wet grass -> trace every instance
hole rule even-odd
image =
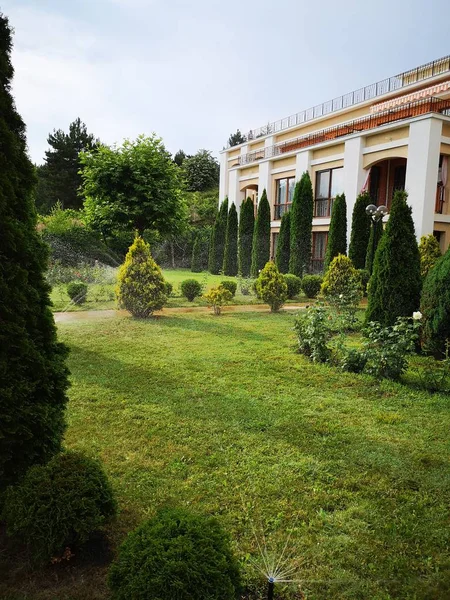
[[[231,533],[255,599],[264,586],[261,578],[249,561],[259,555],[252,528],[279,554],[290,533],[287,555],[308,600],[361,599],[442,599],[450,596],[448,505],[450,483],[448,430],[449,424],[449,395],[428,393],[395,383],[377,384],[368,377],[343,373],[333,368],[313,365],[295,352],[292,314],[238,313],[215,317],[205,314],[177,314],[144,321],[125,318],[60,324],[60,336],[70,347],[71,383],[66,444],[101,458],[115,488],[122,512],[108,533],[113,550],[130,529],[164,505],[178,505],[217,515]],[[27,600],[109,598],[105,582],[106,567],[75,564],[34,575],[18,564],[0,582],[0,598]],[[278,591],[284,598],[299,598],[297,585]]]

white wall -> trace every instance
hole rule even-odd
[[[357,196],[360,194],[361,189],[364,184],[366,173],[363,167],[364,136],[360,136],[349,139],[345,142],[344,157],[344,189],[347,207],[347,246],[350,242],[352,219],[352,215]]]

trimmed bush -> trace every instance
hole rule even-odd
[[[82,304],[86,302],[87,296],[88,287],[86,283],[82,282],[70,282],[67,286],[67,292],[71,300],[76,304]]]
[[[238,257],[238,268],[239,274],[243,277],[249,277],[251,272],[252,248],[252,244],[255,220],[254,213],[254,206],[253,202],[249,197],[244,203],[242,203],[240,211],[239,226]]]
[[[430,271],[425,279],[421,299],[421,311],[423,315],[422,345],[425,350],[432,353],[438,358],[444,358],[446,346],[446,341],[450,339],[450,247],[444,256],[441,257]]]
[[[235,600],[241,587],[238,563],[232,553],[229,538],[224,532],[215,518],[191,514],[185,510],[164,510],[130,533],[120,548],[116,561],[112,564],[109,574],[109,584],[114,600]]]
[[[441,252],[439,243],[433,234],[429,234],[429,235],[421,237],[419,245],[420,267],[422,277],[425,278],[430,270],[432,269],[441,256]]]
[[[258,211],[257,218],[255,222],[252,247],[252,256],[251,271],[252,277],[258,277],[260,270],[262,270],[270,258],[270,208],[265,188],[258,205]]]
[[[370,236],[371,220],[370,216],[366,212],[366,208],[372,201],[369,193],[365,192],[357,197],[354,207],[352,217],[352,223],[351,236],[348,255],[356,269],[365,269],[367,250]]]
[[[166,284],[161,270],[151,256],[149,245],[138,235],[127,253],[125,260],[118,273],[118,284],[116,290],[119,306],[127,310],[135,317],[146,318],[152,315],[154,311],[163,308],[167,300],[166,291]]]
[[[218,316],[221,314],[221,309],[224,304],[228,302],[232,299],[232,294],[228,288],[227,290],[224,286],[220,285],[218,287],[212,288],[208,292],[204,294],[203,298],[207,301],[208,305],[213,306],[214,314]]]
[[[223,271],[224,275],[232,276],[236,276],[238,272],[238,218],[235,204],[233,203],[229,211],[226,230],[226,238],[223,265]]]
[[[285,212],[282,217],[280,229],[277,241],[275,256],[275,261],[279,271],[284,274],[288,273],[289,269],[290,245],[290,212]]]
[[[60,557],[66,548],[82,544],[88,540],[92,533],[100,529],[116,513],[116,504],[111,487],[100,463],[89,458],[78,452],[64,452],[54,457],[45,465],[36,465],[30,468],[20,483],[7,489],[2,514],[7,533],[18,545],[26,544],[33,562],[40,564],[48,562],[53,558]]]
[[[347,255],[347,211],[345,194],[337,195],[334,201],[331,216],[327,247],[325,255],[324,266],[324,272],[326,272],[334,258],[340,254]]]
[[[235,296],[237,288],[237,282],[230,280],[224,280],[220,282],[220,286],[221,286],[226,289],[229,290],[233,297]]]
[[[311,260],[312,245],[312,230],[313,208],[314,204],[311,180],[308,172],[303,172],[300,182],[296,184],[293,201],[291,209],[290,226],[290,249],[289,272],[300,277],[308,272]]]
[[[202,291],[202,287],[201,283],[194,279],[188,279],[181,282],[181,291],[182,295],[186,297],[189,301],[193,302],[196,297],[200,296]]]
[[[292,299],[300,293],[302,286],[302,282],[301,278],[295,275],[291,274],[285,274],[284,279],[287,285],[287,298]]]
[[[320,275],[305,275],[302,280],[302,287],[303,291],[307,297],[307,298],[312,299],[316,298],[321,288],[322,283],[323,279]]]
[[[256,281],[256,288],[258,297],[260,298],[270,306],[272,312],[278,311],[283,305],[287,297],[288,287],[283,275],[279,273],[278,269],[274,263],[270,261],[264,267]]]

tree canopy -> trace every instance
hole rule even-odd
[[[219,173],[220,169],[218,161],[212,155],[210,151],[202,149],[198,151],[194,156],[187,157],[183,160],[182,165],[186,187],[188,191],[203,191],[211,189],[218,186],[219,182]]]

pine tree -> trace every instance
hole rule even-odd
[[[407,194],[402,191],[396,191],[393,198],[389,220],[375,255],[372,275],[370,280],[368,298],[368,306],[366,314],[366,322],[373,321],[378,321],[384,326],[393,325],[399,316],[412,316],[419,306],[422,281],[420,273],[420,258],[411,213],[411,209],[406,203]]]
[[[265,188],[258,204],[258,211],[255,223],[252,245],[252,253],[251,276],[255,278],[258,277],[259,271],[263,269],[270,258],[270,207]]]
[[[280,229],[277,241],[276,254],[275,262],[279,272],[284,274],[288,273],[289,269],[290,245],[290,212],[285,212],[282,217]]]
[[[252,243],[255,220],[254,213],[254,204],[250,197],[241,204],[239,223],[238,260],[238,272],[243,277],[249,277],[251,272]]]
[[[229,211],[226,230],[226,237],[223,266],[223,271],[225,275],[232,276],[236,276],[238,272],[238,218],[235,204],[233,203]]]
[[[300,277],[307,273],[311,262],[312,242],[313,197],[311,180],[308,172],[304,172],[300,181],[296,184],[293,201],[291,209],[290,226],[290,249],[289,272]]]
[[[340,254],[347,255],[347,210],[345,196],[346,195],[343,194],[336,196],[333,204],[327,246],[324,263],[324,271],[326,271],[334,258]]]
[[[25,125],[16,110],[10,89],[13,72],[10,57],[12,47],[11,30],[7,18],[0,14],[0,225],[0,421],[0,490],[19,479],[31,465],[46,462],[60,450],[65,423],[66,390],[68,386],[68,371],[65,364],[66,348],[57,341],[56,328],[50,307],[49,288],[44,276],[47,263],[47,249],[36,230],[36,215],[32,197],[35,184],[35,170],[26,153]]]
[[[366,208],[371,202],[370,196],[366,191],[357,197],[354,207],[352,217],[352,226],[350,243],[349,248],[349,257],[357,269],[364,269],[365,265],[368,245],[370,236],[371,218],[366,212]]]
[[[381,219],[373,222],[371,226],[369,240],[367,248],[366,258],[365,263],[365,269],[372,275],[374,257],[380,241],[384,231],[383,227],[383,223]]]
[[[225,198],[220,207],[213,229],[211,240],[209,258],[209,271],[213,274],[217,274],[221,271],[223,264],[225,245],[226,230],[228,214],[228,198]]]
[[[191,265],[191,272],[202,272],[201,257],[201,240],[199,235],[197,235],[194,242],[193,247]]]

